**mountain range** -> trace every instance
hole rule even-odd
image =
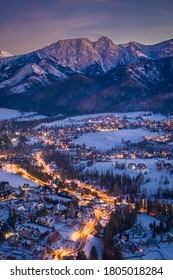
[[[173,113],[173,39],[168,40],[154,45],[146,45],[135,42],[116,45],[113,41],[106,37],[101,37],[95,43],[86,38],[61,40],[43,48],[27,54],[19,55],[14,56],[5,51],[0,51],[0,106],[28,111],[32,110],[49,115],[55,115],[60,113],[69,115],[102,112],[128,111],[145,110],[152,110],[164,113]]]

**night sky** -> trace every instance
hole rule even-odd
[[[135,41],[146,44],[150,44],[173,38],[173,1],[169,0],[150,0],[148,1],[134,0],[48,0],[0,0],[1,13],[0,18],[0,50],[5,50],[15,54],[20,54],[32,51],[43,47],[61,39],[85,37],[95,41],[102,36],[106,36],[113,40],[117,44],[131,41]]]

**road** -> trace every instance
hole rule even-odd
[[[83,248],[89,235],[92,233],[100,218],[102,214],[102,212],[99,208],[95,208],[92,213],[95,218],[89,220],[83,227],[79,232],[74,233],[74,236],[76,233],[76,247],[72,249],[62,249],[52,252],[52,255],[54,255],[56,259],[62,259],[66,256],[70,256],[79,251]],[[12,172],[17,173],[26,178],[42,186],[44,186],[49,183],[48,182],[44,182],[28,173],[27,171],[18,166],[14,164],[5,164],[6,168]],[[88,184],[84,184],[77,180],[78,188],[92,190],[97,193],[98,197],[99,197],[105,202],[114,207],[114,198],[108,195],[104,192]],[[54,181],[60,175],[53,173],[53,171],[47,165],[43,159],[41,150],[35,154],[35,158],[37,161],[38,166],[40,166],[44,172],[51,176]],[[67,187],[63,190],[72,194],[78,194],[80,197],[80,192],[69,190]],[[84,197],[86,200],[86,198],[90,200],[94,198],[95,198],[95,196],[89,195]],[[72,180],[65,180],[65,183],[69,184],[72,183]]]
[[[81,250],[82,250],[85,245],[86,241],[87,240],[89,235],[92,233],[95,228],[95,227],[99,221],[102,214],[102,211],[98,210],[100,209],[95,209],[94,213],[95,215],[95,219],[92,219],[85,224],[84,227],[77,232],[74,233],[74,237],[76,234],[76,247],[72,249],[67,250],[63,249],[57,250],[52,253],[53,256],[54,254],[54,259],[61,260],[65,257],[68,256],[73,255],[77,252]]]

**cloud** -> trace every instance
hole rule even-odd
[[[28,1],[18,0],[0,0],[3,8],[0,19],[0,49],[6,49],[13,53],[19,53],[39,48],[58,40],[62,39],[80,37],[88,37],[94,40],[104,35],[112,39],[117,43],[122,42],[127,42],[131,40],[150,42],[160,39],[167,36],[168,38],[172,36],[172,31],[173,19],[172,15],[173,7],[173,1],[167,0],[163,1],[159,0],[153,0],[146,4],[146,1],[132,0],[56,0],[32,0]]]
[[[107,4],[111,4],[124,7],[133,8],[137,8],[137,6],[125,3],[119,2],[120,1],[106,0],[94,0],[97,2],[106,3]]]

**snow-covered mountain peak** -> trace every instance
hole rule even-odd
[[[0,50],[0,58],[9,57],[14,56],[12,54],[6,51],[2,50],[1,52]]]
[[[99,74],[105,77],[110,75],[110,80],[120,84],[121,80],[126,78],[125,85],[131,85],[132,91],[137,87],[148,88],[152,90],[162,78],[165,72],[161,73],[159,69],[165,65],[167,73],[172,64],[173,54],[173,39],[169,40],[153,45],[145,45],[134,41],[124,44],[116,44],[107,37],[103,36],[94,42],[86,38],[81,38],[60,40],[39,50],[27,54],[10,57],[9,53],[2,51],[0,53],[0,91],[9,94],[19,93],[32,91],[36,92],[42,89],[46,90],[49,85],[51,89],[58,88],[57,93],[64,92],[64,88],[68,88],[68,91],[80,86],[78,81],[82,81],[83,87],[86,91],[90,83],[96,83],[95,78],[99,80]],[[166,84],[166,91],[168,91],[170,85],[172,85],[172,79],[171,82]],[[68,87],[73,79],[76,86]],[[169,58],[170,66],[167,60],[159,61],[164,58]],[[106,80],[104,86],[109,82]],[[99,84],[97,90],[101,87]],[[115,70],[116,75],[113,74]]]

